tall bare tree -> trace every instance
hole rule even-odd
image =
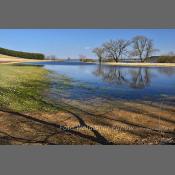
[[[119,39],[121,40],[110,40],[110,41],[103,44],[103,46],[108,57],[108,58],[112,58],[113,59],[117,62],[125,55],[126,56],[128,52],[128,46],[130,45],[130,41]]]
[[[105,49],[102,47],[98,47],[93,49],[93,54],[94,52],[97,56],[100,63],[103,61],[101,60],[105,58]]]
[[[150,39],[144,36],[135,36],[132,40],[133,47],[133,51],[131,53],[132,56],[138,56],[141,62],[144,62],[146,58],[150,57],[155,51],[159,51],[158,50],[154,48],[154,45],[153,40]]]

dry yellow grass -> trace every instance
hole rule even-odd
[[[0,64],[3,64],[16,63],[31,62],[42,62],[51,61],[49,60],[41,60],[29,59],[14,57],[0,54]]]
[[[41,112],[24,114],[18,113],[0,112],[0,123],[1,133],[0,131],[1,144],[73,144],[159,144],[165,140],[173,137],[175,133],[175,112],[173,108],[161,108],[155,104],[151,105],[146,103],[142,104],[138,102],[127,102],[125,101],[115,102],[115,104],[111,109],[101,112],[100,108],[96,111],[88,107],[88,112],[85,104],[79,104],[75,101],[69,102],[63,101],[62,106],[63,111],[46,113]]]

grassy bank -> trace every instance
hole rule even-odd
[[[48,71],[40,67],[32,66],[28,66],[6,65],[0,65],[0,108],[3,109],[9,109],[15,111],[25,112],[30,111],[38,111],[42,110],[45,111],[52,110],[50,106],[45,104],[42,100],[43,96],[44,90],[48,88],[49,84],[49,80],[46,77],[48,73]]]

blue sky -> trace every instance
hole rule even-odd
[[[77,58],[81,54],[85,55],[91,58],[95,58],[95,56],[92,52],[92,48],[99,46],[104,42],[113,39],[130,39],[136,35],[144,35],[154,40],[156,48],[160,50],[159,54],[167,53],[171,51],[175,51],[175,29],[0,29],[0,47],[17,50],[23,51],[34,52],[39,52],[43,53],[47,55],[55,55],[59,58],[68,58],[66,57]]]

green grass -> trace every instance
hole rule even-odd
[[[55,110],[55,108],[50,104],[46,102],[44,98],[44,94],[48,89],[50,84],[50,80],[47,76],[49,72],[41,67],[33,66],[27,66],[7,65],[0,65],[0,108],[3,109],[7,109],[20,112],[51,111]]]

